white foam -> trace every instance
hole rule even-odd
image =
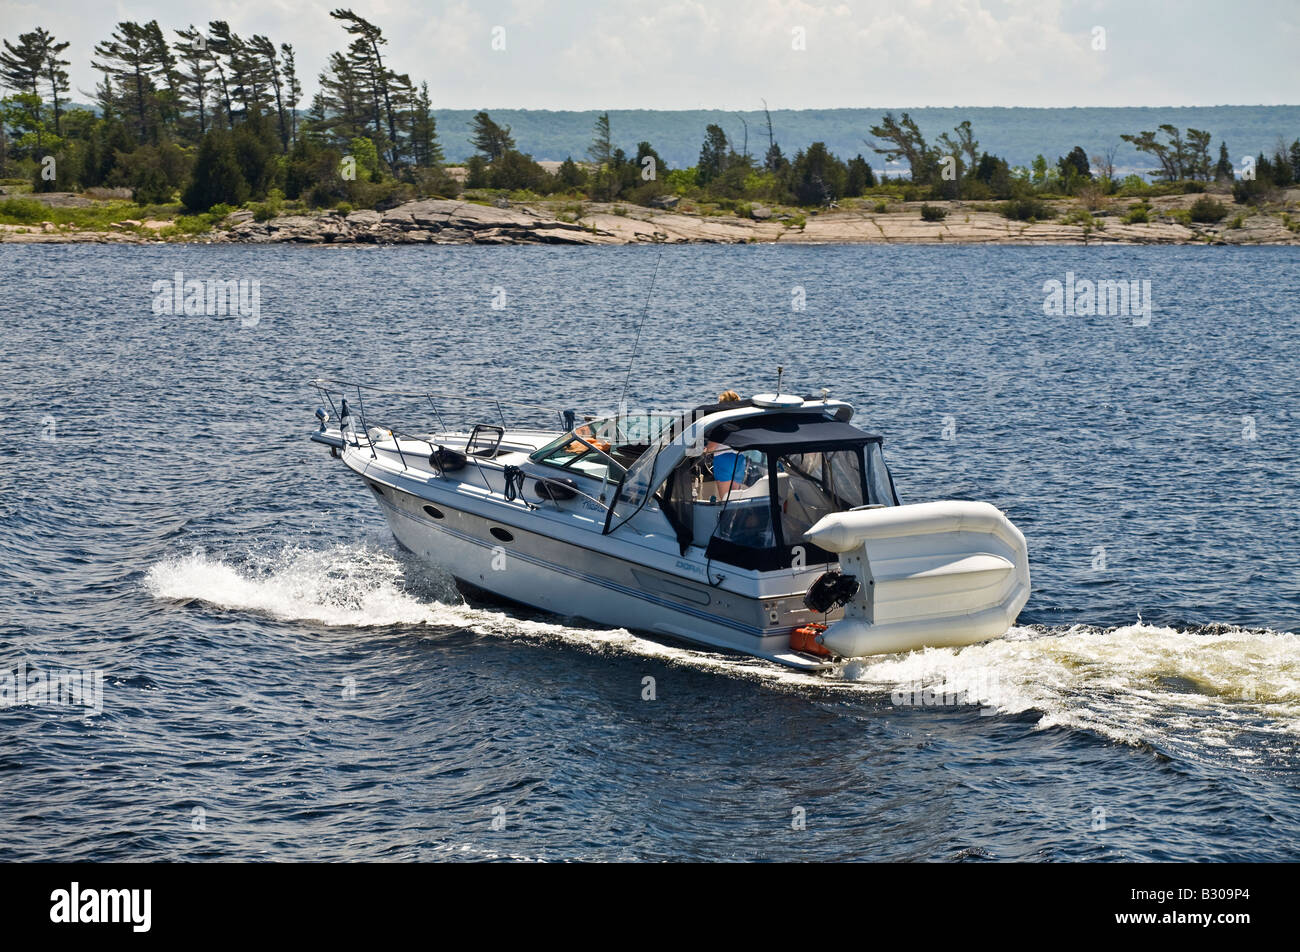
[[[1014,628],[1006,638],[961,649],[935,649],[859,662],[847,676],[881,690],[923,684],[936,696],[961,696],[1003,714],[1038,713],[1038,728],[1058,726],[1086,729],[1123,743],[1227,748],[1240,753],[1293,749],[1300,732],[1300,640],[1292,633],[1235,629],[1205,633],[1184,631],[1139,623],[1105,631],[1078,627],[1056,633]]]
[[[1105,631],[1080,627],[1055,631],[1015,628],[1003,639],[961,649],[936,649],[846,662],[827,675],[803,672],[749,657],[695,649],[648,639],[627,631],[530,620],[465,605],[447,578],[437,579],[383,551],[362,546],[340,546],[323,550],[290,546],[231,562],[201,551],[159,562],[148,571],[145,586],[156,598],[180,601],[198,600],[220,608],[265,614],[282,620],[357,627],[406,625],[464,629],[489,636],[568,644],[588,651],[628,654],[798,690],[808,688],[889,696],[894,704],[930,703],[932,698],[982,706],[983,713],[1037,715],[1037,728],[1064,727],[1090,731],[1123,743],[1222,751],[1250,762],[1269,750],[1294,753],[1300,733],[1300,639],[1289,633],[1233,629],[1205,633],[1182,631],[1139,623]]]
[[[566,643],[589,651],[623,653],[771,682],[818,683],[817,677],[744,656],[697,650],[644,638],[623,629],[605,629],[522,619],[507,613],[470,607],[461,600],[449,578],[422,578],[412,587],[407,565],[385,552],[359,546],[339,546],[325,550],[288,546],[270,553],[241,558],[237,564],[199,550],[154,564],[145,577],[145,588],[156,598],[174,601],[200,601],[219,608],[265,614],[278,619],[336,626],[364,627],[405,625],[463,629],[489,636]]]

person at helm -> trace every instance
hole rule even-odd
[[[743,487],[747,465],[747,460],[743,455],[721,443],[710,442],[706,450],[712,454],[712,472],[717,488],[719,498],[725,499],[732,491]],[[718,404],[739,403],[742,399],[736,391],[728,389],[718,395]]]

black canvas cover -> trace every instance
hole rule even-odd
[[[780,452],[811,451],[814,447],[837,446],[860,446],[870,442],[880,442],[881,437],[869,434],[848,423],[808,414],[768,414],[722,423],[708,431],[707,439],[725,444],[735,449],[769,449]]]

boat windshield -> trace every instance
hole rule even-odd
[[[627,470],[657,439],[674,418],[671,414],[644,413],[588,420],[530,455],[533,461],[596,479],[618,482]]]
[[[765,570],[835,562],[837,556],[804,541],[804,533],[826,515],[866,505],[892,506],[899,504],[877,439],[848,444],[760,447],[711,442],[703,454],[678,464],[664,489],[663,509],[676,531],[683,553],[689,544],[704,547],[709,558],[746,568]]]

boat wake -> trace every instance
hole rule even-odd
[[[627,654],[796,689],[862,693],[901,707],[967,708],[988,715],[1036,715],[1035,727],[1084,730],[1117,742],[1195,757],[1227,755],[1244,765],[1269,765],[1300,754],[1300,638],[1291,633],[1217,626],[1188,631],[1139,623],[1113,628],[1013,628],[1004,639],[964,648],[934,649],[847,661],[828,675],[800,672],[758,659],[664,643],[623,630],[589,627],[560,620],[533,620],[464,603],[449,578],[434,575],[420,562],[368,546],[342,545],[324,550],[293,546],[228,559],[199,550],[156,563],[146,574],[145,589],[157,599],[267,615],[284,621],[348,627],[413,626],[576,647],[586,651]]]
[[[222,609],[267,615],[282,621],[312,623],[335,627],[423,626],[439,630],[469,631],[479,635],[564,644],[590,651],[622,653],[776,683],[823,684],[822,679],[755,658],[680,646],[645,638],[623,629],[603,629],[557,618],[553,621],[522,618],[508,612],[472,606],[464,601],[450,577],[438,575],[422,562],[365,546],[340,545],[326,550],[292,546],[231,559],[199,551],[161,561],[148,570],[143,586],[156,599],[182,603],[198,602]]]
[[[849,663],[842,676],[884,691],[908,704],[944,704],[954,699],[982,706],[982,713],[1037,715],[1036,727],[1082,729],[1121,743],[1152,746],[1165,753],[1229,755],[1244,764],[1276,764],[1280,758],[1293,761],[1300,747],[1300,639],[1295,634],[1218,625],[1190,631],[1139,623],[1106,630],[1083,626],[1060,629],[1015,628],[1003,639],[960,649],[934,649]]]

